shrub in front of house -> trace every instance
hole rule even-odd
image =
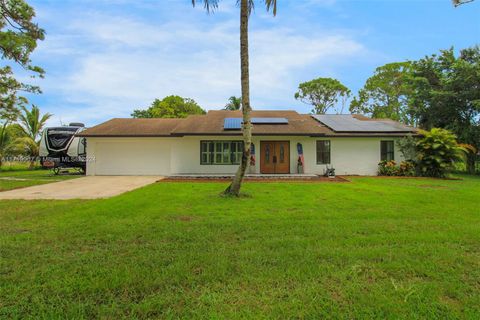
[[[421,131],[422,137],[416,142],[417,156],[417,160],[416,162],[420,175],[430,177],[444,177],[453,169],[456,162],[463,161],[467,149],[457,143],[456,136],[446,129],[434,128],[429,131]]]
[[[405,160],[408,161],[415,163],[415,161],[417,158],[417,149],[416,145],[418,140],[419,139],[411,135],[408,135],[402,138],[401,138],[396,141],[396,145],[398,149],[402,155]]]
[[[412,176],[410,177],[416,176],[416,165],[414,161],[412,160],[405,160],[407,161],[402,161],[399,166],[398,173],[399,176]]]
[[[410,160],[402,161],[398,166],[394,160],[387,161],[385,160],[378,163],[378,176],[416,176],[416,171],[415,162]]]
[[[378,165],[378,175],[383,176],[394,176],[398,175],[398,168],[395,161],[393,160],[388,161],[386,160],[382,160]]]

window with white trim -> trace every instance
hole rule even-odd
[[[331,160],[331,145],[330,140],[318,140],[316,144],[317,150],[317,164],[330,164]]]
[[[222,141],[215,140],[211,141],[200,141],[200,161],[201,165],[231,165],[240,164],[243,152],[243,141]]]

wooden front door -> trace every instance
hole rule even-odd
[[[260,141],[260,172],[266,174],[286,174],[290,173],[290,158],[289,141]]]

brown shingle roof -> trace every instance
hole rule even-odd
[[[224,118],[242,118],[241,111],[212,110],[205,115],[191,115],[184,119],[135,119],[115,118],[106,122],[83,131],[79,136],[96,137],[150,137],[197,135],[216,135],[221,136],[242,135],[241,130],[224,130]],[[252,111],[251,118],[284,118],[288,119],[288,124],[254,124],[252,134],[255,135],[293,135],[316,136],[401,136],[406,134],[404,133],[378,132],[374,133],[356,132],[336,132],[331,129],[319,121],[315,120],[311,115],[304,114],[300,114],[295,111],[281,111],[266,110],[262,111]],[[358,120],[373,121],[369,118],[358,115],[354,115]],[[415,133],[415,128],[411,130]]]
[[[173,129],[180,123],[186,119],[139,119],[119,118],[115,118],[90,128],[80,133],[79,136],[96,137],[119,137],[142,136],[170,136]]]
[[[288,119],[288,124],[263,124],[253,125],[252,135],[325,135],[333,132],[325,126],[312,118],[308,115],[299,114],[295,111],[251,111],[251,118],[284,118]],[[212,110],[205,115],[190,116],[183,122],[178,124],[172,133],[176,135],[241,135],[241,130],[224,130],[224,118],[242,118],[242,112],[240,111]]]

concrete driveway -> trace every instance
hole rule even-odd
[[[141,187],[155,182],[164,178],[159,176],[89,176],[75,179],[23,188],[0,192],[0,199],[24,199],[28,200],[41,199],[53,199],[57,200],[80,199],[89,199],[106,198],[118,195]]]

